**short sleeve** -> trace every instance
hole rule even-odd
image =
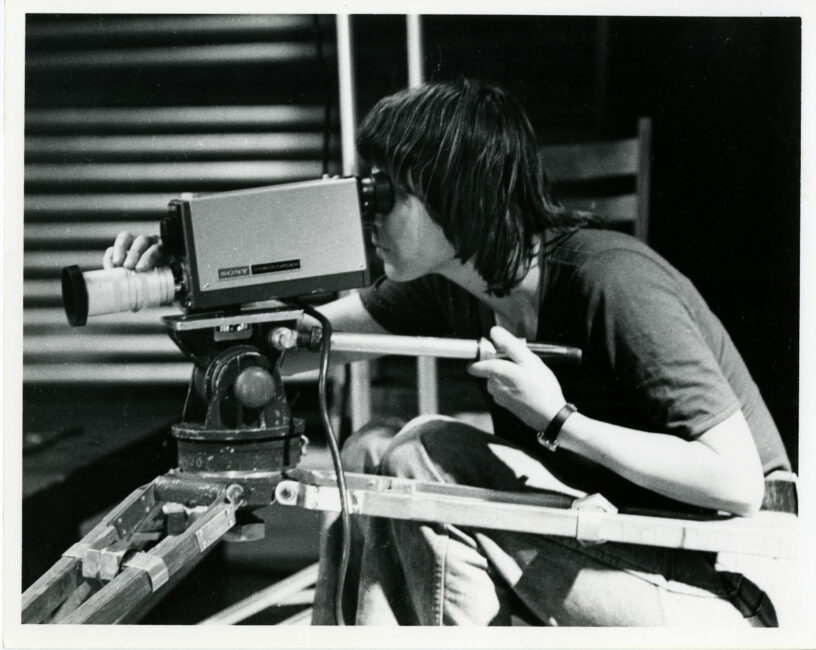
[[[383,276],[372,285],[360,290],[360,297],[365,308],[380,325],[393,334],[421,336],[442,336],[448,333],[447,315],[441,304],[437,289],[434,286],[433,278],[426,276],[413,281],[401,282],[392,281]]]
[[[583,313],[584,321],[573,324],[584,331],[585,343],[593,362],[606,365],[618,387],[618,394],[631,399],[631,406],[641,411],[643,421],[653,424],[656,430],[690,439],[695,438],[737,411],[740,403],[723,372],[716,355],[716,343],[700,325],[698,304],[703,302],[686,278],[659,261],[634,251],[613,249],[594,255],[577,270],[572,299],[586,302],[576,313]]]

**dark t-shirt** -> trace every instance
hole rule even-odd
[[[668,433],[691,441],[741,408],[752,431],[765,472],[791,468],[780,435],[743,361],[725,329],[690,282],[650,248],[632,237],[611,231],[587,229],[559,238],[550,234],[543,265],[538,341],[577,346],[583,350],[582,364],[549,363],[561,384],[565,397],[588,417],[644,431]],[[377,322],[395,334],[476,338],[487,335],[496,318],[485,304],[441,276],[431,275],[401,284],[383,278],[361,293],[363,304]],[[552,454],[536,444],[534,432],[508,411],[489,402],[496,434],[530,450],[564,482],[589,492],[601,492],[619,507],[689,509],[641,488],[585,458],[562,449]]]

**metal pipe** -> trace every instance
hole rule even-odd
[[[345,332],[332,332],[332,350],[364,354],[386,354],[404,356],[459,359],[474,361],[501,357],[488,339],[482,338],[478,340],[435,337],[424,337],[381,334],[365,334]],[[543,359],[560,359],[573,362],[581,362],[582,353],[579,348],[557,344],[537,343],[529,343],[522,340],[529,350]]]
[[[420,414],[434,414],[439,412],[438,368],[435,357],[418,357],[416,362],[417,370],[418,409]],[[424,73],[422,56],[423,48],[421,17],[417,14],[407,14],[406,19],[406,25],[408,81],[409,87],[418,87],[424,82]]]
[[[478,356],[478,342],[474,340],[389,335],[385,334],[381,335],[335,332],[332,336],[332,350],[358,353],[389,354],[405,356],[430,356],[444,358],[470,359],[475,360]]]
[[[354,105],[355,93],[352,64],[353,58],[351,39],[352,31],[349,14],[338,14],[336,18],[338,70],[339,78],[339,98],[342,162],[342,175],[352,175],[356,173],[355,141],[356,114]]]
[[[422,28],[419,14],[410,14],[406,16],[407,42],[408,70],[408,81],[409,87],[415,87],[421,85],[424,81],[424,74],[422,56],[423,47]]]
[[[355,102],[355,91],[353,73],[352,28],[349,14],[338,14],[336,20],[338,69],[339,79],[342,173],[350,176],[357,172],[357,164],[355,152],[355,135],[356,125]],[[367,362],[359,362],[349,365],[351,423],[353,430],[357,430],[370,421],[372,414],[370,382],[370,368]]]

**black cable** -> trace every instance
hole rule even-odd
[[[320,410],[323,426],[326,433],[335,471],[341,506],[342,549],[335,594],[335,615],[338,625],[346,625],[343,613],[343,596],[345,589],[345,582],[349,564],[351,541],[351,527],[349,501],[337,437],[330,419],[327,400],[326,379],[328,372],[332,330],[329,320],[322,314],[310,306],[302,303],[299,307],[307,314],[319,321],[323,330],[321,344],[318,385]]]

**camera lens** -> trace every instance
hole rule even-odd
[[[62,288],[64,308],[70,325],[79,326],[86,324],[88,316],[121,312],[130,310],[135,311],[147,307],[171,304],[175,297],[175,283],[172,271],[168,266],[141,273],[121,268],[106,269],[83,272],[76,265],[62,269]]]

